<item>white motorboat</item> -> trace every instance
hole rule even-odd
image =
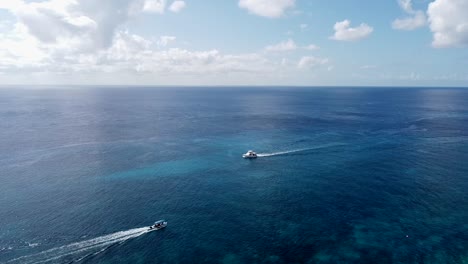
[[[257,156],[256,152],[255,152],[251,150],[248,151],[248,152],[242,155],[243,158],[250,159],[257,158]]]
[[[157,221],[151,226],[149,228],[150,231],[157,230],[159,230],[166,227],[167,225],[167,221],[163,220],[158,220],[160,221]]]

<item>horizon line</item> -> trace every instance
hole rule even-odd
[[[384,85],[247,85],[249,84],[243,85],[178,85],[174,84],[166,85],[154,85],[132,84],[0,84],[0,89],[8,88],[13,87],[56,87],[60,86],[79,87],[116,87],[129,88],[133,87],[138,88],[188,88],[192,87],[197,88],[408,88],[412,89],[417,88],[460,88],[464,89],[468,88],[468,86],[449,86],[451,85],[443,86],[425,86],[419,85],[415,86],[407,85],[408,86],[400,85],[396,86]]]

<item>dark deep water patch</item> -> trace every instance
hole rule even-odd
[[[83,263],[307,263],[462,263],[468,261],[468,103],[468,89],[281,88],[101,88],[76,89],[0,89],[0,262],[29,263],[46,260],[58,263],[74,260]],[[146,234],[138,229],[162,218],[169,221],[168,229]],[[239,156],[248,149],[271,155],[255,160],[242,160]]]

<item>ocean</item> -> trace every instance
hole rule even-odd
[[[0,263],[391,263],[468,263],[468,89],[447,88],[243,87],[2,87],[0,91]],[[147,227],[161,218],[169,222],[165,229],[149,232]],[[259,153],[258,159],[248,160],[241,157],[249,148]]]

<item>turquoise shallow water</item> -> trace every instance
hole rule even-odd
[[[17,88],[0,89],[0,263],[354,263],[463,263],[468,261],[468,105],[468,90],[443,88],[418,89],[386,88],[200,88],[68,87],[49,89]],[[149,233],[144,227],[159,219],[166,219],[170,223],[165,230]],[[240,155],[251,148],[261,154],[257,160],[243,160]]]

